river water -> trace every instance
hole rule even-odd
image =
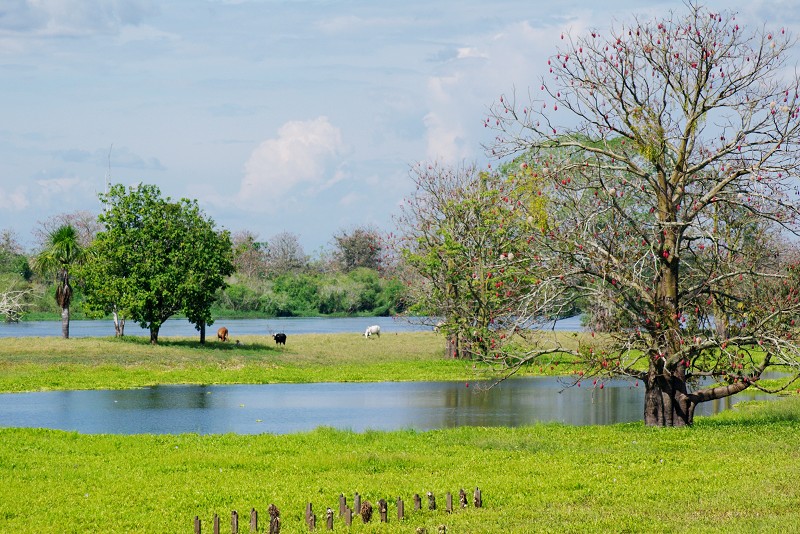
[[[419,318],[367,317],[344,317],[338,318],[316,317],[297,318],[243,319],[220,319],[207,329],[207,336],[212,337],[216,335],[217,328],[223,326],[229,329],[231,339],[244,335],[266,335],[278,332],[290,334],[325,333],[363,333],[368,326],[375,324],[380,325],[382,333],[431,330],[431,326]],[[0,323],[0,337],[46,337],[61,336],[61,321],[23,321],[16,323]],[[111,320],[83,320],[70,322],[70,337],[99,337],[114,336],[114,327]],[[199,332],[186,319],[171,319],[166,321],[160,330],[159,336],[169,336],[186,337],[199,336]],[[556,330],[576,331],[581,329],[579,316],[558,321],[551,326]],[[127,322],[124,334],[134,336],[149,336],[149,331],[140,328],[136,323]]]
[[[200,386],[161,386],[130,390],[64,391],[0,394],[0,427],[26,427],[68,430],[84,433],[136,434],[223,433],[250,434],[266,433],[281,434],[310,430],[322,426],[358,431],[415,429],[425,430],[467,426],[495,426],[512,427],[552,421],[573,425],[607,424],[642,420],[643,386],[622,380],[606,382],[603,389],[592,387],[590,383],[568,389],[560,379],[549,377],[509,379],[488,390],[485,383],[446,382],[343,383]],[[722,401],[701,404],[697,415],[708,415],[730,407],[733,403],[757,397],[740,394]]]

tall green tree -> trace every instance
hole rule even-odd
[[[547,230],[537,235],[528,258],[543,272],[532,299],[574,291],[607,310],[605,323],[613,335],[573,353],[584,365],[583,375],[602,379],[623,376],[644,383],[644,422],[652,426],[691,425],[698,404],[725,398],[750,388],[774,391],[759,380],[770,369],[800,373],[800,356],[795,325],[800,313],[798,262],[790,241],[775,239],[800,236],[796,187],[800,169],[800,79],[784,66],[795,41],[783,28],[747,30],[732,13],[717,12],[689,2],[684,13],[623,24],[606,31],[591,30],[580,36],[564,35],[561,48],[549,59],[550,72],[523,101],[505,94],[493,107],[486,125],[497,129],[494,155],[530,154],[548,204]],[[565,347],[543,347],[519,354],[515,365],[525,365]]]
[[[107,313],[116,307],[149,331],[151,344],[157,343],[160,328],[169,317],[181,311],[201,332],[201,340],[204,341],[205,325],[212,324],[211,307],[216,290],[226,287],[224,278],[234,272],[232,245],[229,232],[216,230],[213,220],[205,216],[194,200],[182,199],[174,203],[169,197],[162,198],[159,188],[153,184],[127,188],[119,184],[99,196],[106,208],[98,218],[105,228],[97,236],[91,248],[93,260],[84,269],[87,308]]]
[[[44,248],[34,258],[34,269],[44,276],[55,275],[55,300],[61,309],[62,327],[62,338],[69,338],[70,305],[73,294],[73,290],[70,280],[70,271],[84,262],[86,255],[86,249],[80,244],[76,230],[71,225],[67,224],[56,228],[48,234]]]

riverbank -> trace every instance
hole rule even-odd
[[[273,502],[281,511],[283,532],[306,532],[303,516],[307,502],[312,502],[320,526],[327,506],[337,510],[340,493],[352,504],[354,491],[374,504],[382,498],[389,502],[389,524],[356,520],[349,532],[409,533],[423,526],[432,534],[443,524],[454,533],[603,532],[795,532],[800,524],[800,453],[796,441],[800,426],[800,405],[795,398],[731,411],[712,418],[699,418],[693,429],[652,429],[639,423],[598,427],[573,427],[551,424],[512,429],[464,428],[426,432],[405,431],[356,433],[326,429],[291,435],[134,436],[88,435],[46,430],[0,429],[0,532],[191,532],[194,516],[202,518],[204,532],[210,532],[213,513],[227,526],[231,510],[238,510],[245,530],[251,507],[257,508],[264,526],[267,506]],[[470,495],[476,486],[481,488],[485,507],[444,512],[445,493],[465,488]],[[412,496],[430,491],[437,497],[438,511],[413,511]],[[394,504],[399,496],[406,502],[406,521],[398,523]],[[338,516],[335,532],[348,532]]]
[[[306,334],[290,336],[285,346],[276,344],[270,336],[241,336],[239,345],[210,340],[202,346],[195,338],[161,338],[157,346],[140,337],[63,339],[59,338],[0,338],[0,392],[12,392],[71,389],[120,389],[166,384],[265,384],[269,383],[473,380],[497,378],[491,369],[465,361],[445,357],[443,337],[431,332],[402,332],[368,339],[358,334]],[[554,365],[528,369],[527,374],[567,374],[571,368],[553,361]],[[574,334],[553,333],[570,344],[581,338]]]

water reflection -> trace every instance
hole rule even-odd
[[[572,388],[565,390],[559,380],[546,377],[511,379],[487,391],[485,385],[447,382],[290,384],[214,386],[163,386],[132,390],[96,391],[64,391],[10,394],[0,394],[0,427],[34,427],[72,430],[87,433],[135,434],[142,433],[166,434],[189,433],[211,434],[226,433],[250,434],[263,433],[280,434],[311,430],[321,425],[363,432],[368,429],[391,430],[410,428],[424,430],[465,426],[499,426],[512,427],[556,420],[571,425],[591,425],[642,420],[643,389],[625,381],[606,382],[604,389]],[[696,415],[706,415],[726,409],[739,401],[757,397],[742,394],[699,406]]]

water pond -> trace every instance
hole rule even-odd
[[[379,325],[383,333],[431,330],[420,318],[366,317],[343,317],[339,318],[317,317],[297,318],[243,319],[219,319],[208,328],[207,335],[213,338],[218,327],[223,326],[228,327],[232,339],[244,335],[266,335],[278,332],[284,332],[288,334],[328,333],[363,333],[366,327],[375,324]],[[23,321],[18,323],[0,323],[0,337],[44,337],[61,336],[61,321]],[[114,336],[113,323],[109,320],[83,320],[70,322],[70,337],[99,337]],[[184,319],[169,319],[162,327],[158,335],[187,337],[200,336],[193,325]],[[555,322],[553,327],[557,330],[577,331],[581,329],[579,316]],[[149,331],[144,330],[134,323],[127,322],[125,334],[131,336],[149,336]]]
[[[448,382],[283,384],[211,386],[162,386],[130,390],[64,391],[0,394],[0,427],[27,427],[69,430],[85,433],[135,434],[224,433],[249,434],[267,433],[280,434],[311,430],[321,426],[358,431],[411,429],[426,430],[465,426],[496,426],[513,427],[556,420],[571,425],[590,425],[642,420],[643,388],[626,381],[610,381],[601,389],[584,386],[566,389],[558,378],[536,377],[508,380],[490,389],[479,383]],[[756,398],[742,394],[725,400],[701,405],[696,414],[705,416],[728,408],[735,402]]]

